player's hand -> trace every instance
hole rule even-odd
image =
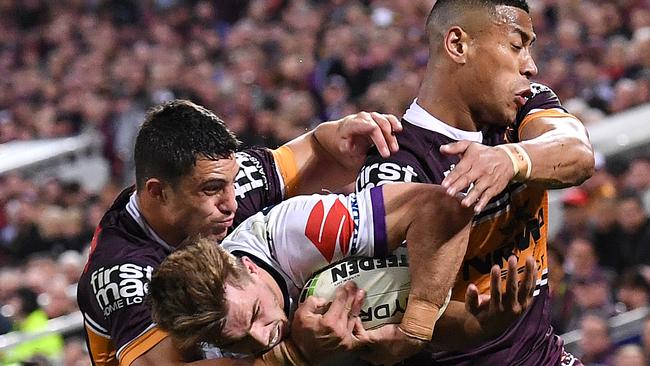
[[[359,316],[360,310],[365,298],[365,291],[360,289],[351,281],[336,290],[335,299],[330,303],[325,299],[313,296],[308,297],[295,312],[291,327],[291,338],[306,359],[314,363],[324,360],[339,353],[355,350],[368,343],[367,333],[363,328]]]
[[[505,292],[502,292],[501,268],[497,265],[493,266],[490,275],[490,295],[481,295],[475,285],[469,284],[465,299],[466,310],[475,316],[482,333],[489,339],[504,332],[509,326],[523,314],[533,301],[533,293],[536,285],[537,273],[535,261],[532,256],[528,257],[525,264],[524,277],[521,282],[517,282],[517,261],[515,256],[511,256],[508,260],[508,269],[506,280]]]
[[[350,115],[338,120],[338,127],[337,132],[340,139],[340,151],[342,155],[353,159],[350,163],[359,166],[363,163],[370,147],[374,144],[377,148],[382,157],[387,158],[392,153],[397,152],[399,148],[395,133],[402,132],[402,125],[398,118],[390,114],[382,114],[375,112],[361,112],[359,113]]]
[[[367,331],[369,343],[361,354],[362,358],[376,365],[391,365],[403,360],[415,354],[424,348],[425,342],[405,335],[399,328],[398,324],[391,324]]]
[[[441,183],[450,196],[455,196],[471,187],[468,193],[462,200],[462,205],[469,208],[473,205],[476,213],[481,212],[492,198],[504,190],[515,174],[512,162],[505,152],[498,148],[484,145],[471,141],[463,140],[458,142],[440,146],[440,152],[446,155],[459,155],[461,159]]]

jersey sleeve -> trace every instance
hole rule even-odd
[[[167,334],[156,327],[151,318],[151,313],[145,301],[146,294],[153,269],[157,266],[157,261],[146,256],[132,253],[120,259],[116,257],[91,265],[79,280],[78,291],[79,305],[84,317],[84,324],[91,355],[96,364],[101,365],[103,360],[117,358],[120,365],[128,365],[168,336]],[[105,238],[98,239],[106,241],[101,246],[119,248],[116,242],[120,238],[112,237],[107,230],[99,234]]]
[[[531,83],[531,89],[533,93],[526,103],[518,112],[515,124],[509,128],[506,135],[507,141],[512,142],[520,141],[520,131],[531,121],[537,118],[544,117],[559,118],[566,117],[575,118],[562,105],[557,95],[548,87],[542,84],[536,83]]]
[[[281,202],[284,196],[285,190],[285,181],[282,175],[279,164],[276,164],[276,159],[272,151],[264,148],[250,149],[236,153],[236,159],[239,166],[239,170],[235,180],[235,193],[238,204],[238,208],[235,215],[234,226],[238,225],[246,219],[264,208]],[[290,166],[286,160],[282,160],[283,164]]]

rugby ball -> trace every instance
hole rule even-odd
[[[366,298],[361,310],[360,317],[365,329],[372,329],[387,324],[400,323],[406,307],[410,286],[410,279],[407,253],[406,248],[399,248],[390,255],[384,258],[350,257],[330,265],[313,275],[306,283],[301,292],[300,303],[304,302],[308,296],[316,296],[328,299],[333,299],[337,288],[349,281],[353,281],[362,289],[366,290]]]

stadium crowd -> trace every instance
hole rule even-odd
[[[0,143],[74,135],[90,129],[103,133],[105,157],[111,162],[112,180],[99,192],[87,192],[79,183],[56,180],[35,181],[17,171],[0,177],[0,333],[24,328],[36,313],[41,320],[75,312],[75,287],[94,228],[121,188],[133,181],[132,146],[147,107],[172,98],[188,98],[217,112],[246,145],[277,146],[321,122],[361,110],[374,110],[401,115],[412,100],[429,57],[423,28],[432,0],[316,1],[299,0],[203,1],[155,0],[143,1],[95,1],[75,0],[55,2],[35,1],[0,1]],[[550,280],[554,301],[554,324],[559,333],[580,328],[586,333],[581,348],[584,364],[631,365],[629,358],[650,359],[650,322],[646,326],[639,346],[612,347],[605,319],[620,312],[650,305],[650,218],[647,197],[650,190],[650,156],[639,156],[627,160],[601,161],[594,176],[580,187],[570,189],[563,194],[564,222],[552,243]],[[536,79],[555,90],[566,107],[586,124],[650,101],[650,4],[647,0],[605,1],[577,1],[531,0],[531,14],[538,39],[533,50],[540,72]],[[64,341],[57,336],[47,341],[47,357],[55,357],[66,365],[88,364],[81,340],[72,335]],[[3,357],[30,358],[32,354],[16,352]]]

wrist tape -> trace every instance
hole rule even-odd
[[[497,145],[496,147],[502,150],[507,154],[511,161],[513,166],[514,174],[513,181],[525,181],[529,179],[531,175],[532,169],[532,162],[529,155],[526,151],[520,144],[513,143],[509,144]]]
[[[409,296],[409,298],[406,310],[398,329],[408,336],[412,338],[427,342],[431,340],[435,324],[441,314],[439,306],[423,300]]]

